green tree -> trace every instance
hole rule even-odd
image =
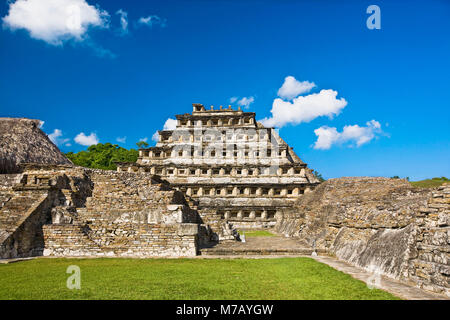
[[[150,145],[146,142],[144,141],[140,141],[136,143],[136,144],[139,149],[144,148],[146,148]]]
[[[312,173],[318,178],[320,182],[324,182],[325,180],[321,174],[322,173],[317,172],[319,171],[313,170],[312,169]]]
[[[104,144],[100,143],[99,144],[90,146],[87,150],[78,152],[79,153],[69,152],[65,155],[76,165],[84,167],[108,170],[115,170],[117,167],[115,162],[136,162],[138,157],[138,151],[134,149],[127,150],[115,144],[107,143]]]

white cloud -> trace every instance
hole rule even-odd
[[[8,28],[12,30],[23,29],[27,30],[32,38],[42,40],[52,45],[62,45],[64,41],[71,40],[81,41],[86,39],[89,27],[108,27],[108,22],[109,14],[105,11],[97,7],[88,4],[86,0],[17,0],[14,2],[9,2],[9,8],[8,15],[2,18],[4,27]]]
[[[122,143],[126,143],[126,138],[128,137],[124,136],[126,137],[117,137],[116,140],[117,142]]]
[[[153,15],[146,17],[142,17],[137,21],[137,25],[139,26],[142,25],[149,26],[150,28],[154,26],[152,25],[160,25],[161,27],[165,27],[166,25],[166,19],[163,19],[155,15]]]
[[[92,133],[88,136],[87,136],[82,132],[81,132],[74,138],[75,142],[81,145],[85,146],[89,146],[94,145],[99,143],[99,140],[95,133]]]
[[[120,33],[123,35],[128,34],[128,13],[121,9],[119,9],[115,14],[120,16],[120,20],[121,28]]]
[[[147,142],[148,141],[148,137],[143,138],[139,139],[139,142],[144,141],[142,142]]]
[[[300,95],[301,94],[309,92],[310,90],[316,86],[313,82],[310,82],[306,81],[300,82],[297,80],[292,76],[287,76],[282,86],[278,91],[278,96],[284,99],[290,100]]]
[[[349,142],[351,146],[359,147],[369,142],[376,137],[376,135],[382,132],[380,123],[376,120],[372,120],[367,122],[365,127],[361,127],[357,125],[348,125],[344,127],[342,132],[338,132],[335,127],[331,127],[323,126],[313,131],[318,138],[314,145],[314,149],[320,149],[325,150],[330,149],[333,144],[343,144]]]
[[[174,130],[176,129],[177,121],[178,120],[174,119],[168,118],[165,123],[163,129],[164,130]]]
[[[62,136],[62,131],[60,129],[56,129],[52,132],[54,133],[49,134],[48,136],[51,141],[56,144],[57,137],[58,138]]]
[[[157,142],[159,141],[159,134],[157,130],[152,136],[152,141]]]
[[[330,89],[326,90],[322,90],[318,93],[311,94],[306,96],[300,96],[292,100],[292,102],[283,100],[279,98],[274,100],[271,111],[273,117],[260,120],[265,126],[272,127],[282,127],[287,124],[298,124],[304,122],[308,122],[320,116],[327,116],[331,119],[334,115],[338,115],[347,104],[347,101],[343,98],[337,99],[336,97],[338,93],[333,90]]]
[[[178,120],[174,119],[168,118],[165,123],[163,127],[163,130],[174,130],[176,129],[177,121]],[[159,135],[157,130],[152,136],[152,140],[156,142],[158,142],[159,138]]]
[[[46,121],[39,120],[39,125],[37,126],[41,129],[43,129],[45,122]]]
[[[71,140],[67,138],[62,138],[63,134],[61,130],[59,129],[54,129],[53,133],[49,134],[48,135],[49,139],[57,146],[67,143],[67,142]]]
[[[249,107],[254,101],[255,100],[253,96],[249,96],[251,97],[244,97],[237,102],[238,105],[244,107],[246,109],[250,108]]]
[[[230,103],[237,103],[237,105],[242,107],[246,109],[248,109],[251,103],[252,104],[255,100],[256,99],[252,96],[248,97],[244,97],[239,100],[239,97],[235,97],[237,96],[233,97],[232,97],[229,99]]]
[[[338,92],[331,89],[319,91],[321,92],[302,96],[300,94],[308,92],[317,85],[307,81],[299,82],[293,76],[288,76],[279,90],[278,95],[282,98],[276,98],[273,102],[271,111],[272,117],[259,120],[262,124],[268,127],[276,127],[280,128],[287,124],[291,124],[295,125],[304,122],[308,122],[320,116],[327,116],[331,118],[336,115],[338,115],[347,104],[347,102],[344,98],[336,99]]]

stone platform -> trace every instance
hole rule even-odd
[[[279,236],[271,236],[267,237],[248,237],[245,242],[224,242],[210,248],[204,248],[200,250],[201,256],[252,256],[256,255],[273,256],[300,256],[311,255],[313,251],[313,248],[303,247],[297,240],[290,238],[286,238]]]

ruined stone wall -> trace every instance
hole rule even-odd
[[[111,171],[91,170],[85,170],[92,185],[90,196],[86,198],[85,207],[77,208],[74,214],[65,214],[73,217],[73,222],[65,226],[56,224],[43,227],[46,241],[44,256],[102,256],[106,255],[127,256],[183,256],[196,255],[197,247],[198,222],[199,218],[197,213],[188,206],[181,192],[171,189],[168,184],[154,179],[150,174],[143,174],[121,173]],[[75,239],[80,239],[79,243],[75,241],[76,245],[72,247]]]
[[[413,188],[404,180],[380,178],[341,178],[328,180],[322,184],[314,191],[298,201],[292,211],[285,214],[277,220],[276,231],[290,237],[296,237],[306,245],[316,247],[319,253],[331,254],[350,263],[418,286],[432,291],[449,294],[449,254],[450,250],[449,229],[449,221],[450,186],[445,186],[433,191],[426,189]]]
[[[446,184],[432,192],[432,197],[427,201],[427,205],[421,208],[418,213],[416,223],[417,227],[416,246],[417,253],[415,257],[412,261],[409,277],[412,281],[425,289],[438,292],[442,289],[450,297],[450,184]]]
[[[101,221],[110,222],[158,223],[198,223],[199,218],[197,213],[189,207],[182,193],[173,189],[166,183],[156,180],[149,174],[140,174],[97,171],[90,171],[89,175],[93,184],[92,195],[86,199],[85,210],[79,210],[80,217],[85,220],[93,223],[97,223]]]

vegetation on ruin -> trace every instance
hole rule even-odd
[[[422,180],[420,181],[414,181],[409,183],[415,187],[428,188],[432,188],[441,186],[443,183],[450,182],[450,179],[449,179],[445,177],[434,177],[436,178]]]
[[[307,258],[247,259],[128,259],[112,258],[90,259],[55,259],[40,258],[0,266],[0,299],[215,299],[368,299],[398,299],[394,296],[381,290],[368,288],[366,284],[315,260]],[[78,265],[81,271],[81,289],[67,289],[66,284],[69,275],[65,272],[70,265]]]
[[[323,178],[322,174],[315,170],[312,170],[312,172],[320,182],[323,182],[327,180]]]
[[[95,145],[91,145],[86,151],[81,151],[77,153],[71,152],[66,153],[66,156],[76,165],[88,168],[102,169],[107,170],[113,170],[117,169],[115,162],[136,162],[138,157],[138,151],[134,149],[128,150],[115,144],[107,143],[104,144],[100,143]]]

